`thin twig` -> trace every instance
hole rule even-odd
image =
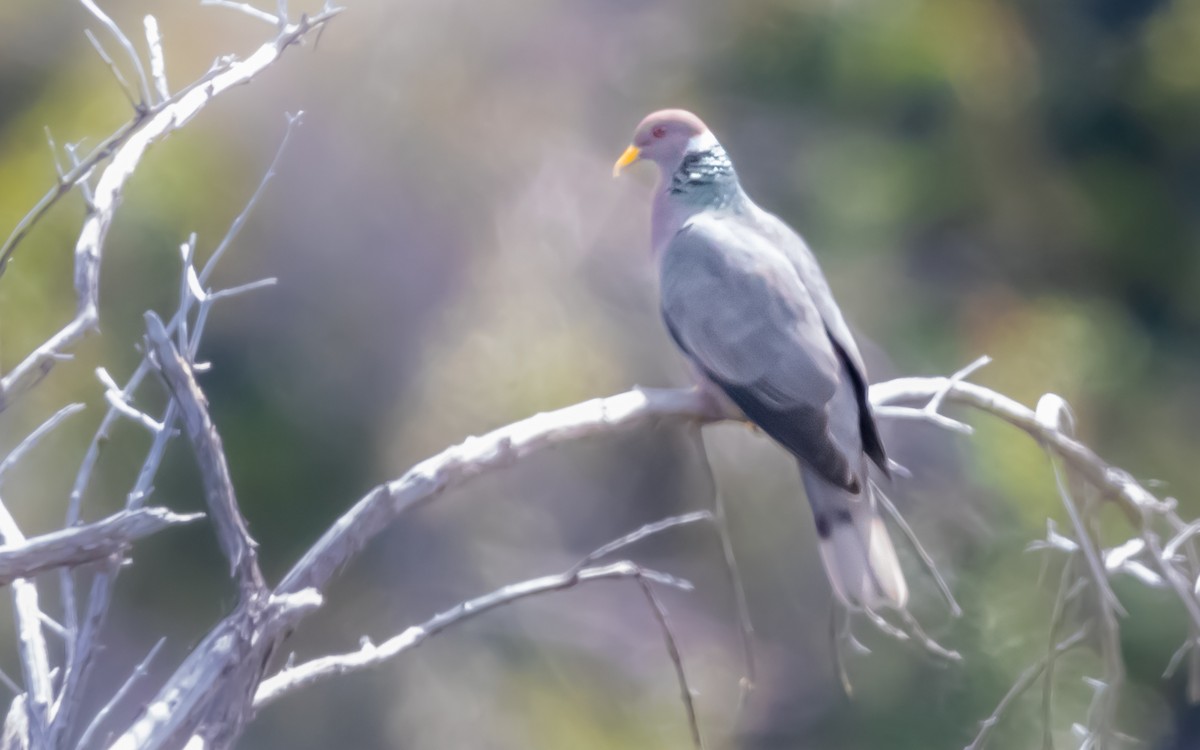
[[[80,750],[84,750],[89,746],[94,733],[106,720],[115,707],[121,704],[125,698],[136,684],[147,676],[150,665],[166,642],[166,637],[159,639],[133,671],[127,679],[97,713],[81,735],[76,747]]]
[[[124,49],[131,61],[137,74],[140,86],[141,98],[141,106],[147,106],[151,100],[149,86],[143,65],[132,43],[115,22],[100,9],[93,0],[80,0],[81,4],[103,25],[110,31]]]
[[[939,413],[948,393],[956,384],[964,381],[971,375],[992,361],[986,353],[948,377],[943,386],[930,400],[925,409],[934,414]]]
[[[43,634],[37,587],[32,580],[17,579],[12,582],[14,615],[18,637],[18,648],[23,678],[27,693],[26,706],[31,744],[35,748],[50,747],[47,743],[53,693],[47,645]],[[24,542],[24,536],[5,505],[0,500],[0,540],[6,545],[17,545]]]
[[[699,511],[666,518],[656,522],[649,523],[626,535],[596,549],[580,560],[572,570],[580,570],[602,558],[631,545],[648,537],[676,527],[713,519],[712,513],[705,511]]]
[[[1038,662],[1024,670],[990,716],[981,723],[981,728],[972,742],[967,746],[965,750],[982,750],[994,729],[1013,702],[1028,690],[1050,663],[1082,642],[1089,632],[1086,625],[1078,631],[1055,646],[1051,653]]]
[[[954,662],[962,661],[962,656],[958,651],[944,647],[930,636],[926,632],[907,608],[901,608],[896,610],[899,616],[908,628],[915,641],[924,647],[926,651],[937,657]]]
[[[1056,483],[1062,502],[1074,529],[1077,543],[1087,563],[1092,580],[1102,598],[1102,608],[1110,613],[1112,609],[1125,614],[1109,583],[1104,562],[1083,520],[1078,506],[1072,497],[1066,482],[1057,464],[1051,456]],[[1039,400],[1035,414],[1039,421],[1048,428],[1073,438],[1074,418],[1064,400],[1054,394],[1046,394]]]
[[[149,52],[151,73],[160,102],[169,101],[170,93],[165,70],[165,60],[162,43],[162,38],[157,21],[154,16],[149,14],[144,17],[144,26]]]
[[[1055,663],[1051,656],[1058,641],[1058,632],[1065,615],[1066,606],[1086,585],[1085,581],[1077,580],[1072,584],[1075,553],[1071,552],[1064,563],[1051,617],[1042,689],[1043,727],[1043,750],[1053,750],[1052,728],[1053,686]]]
[[[646,578],[655,582],[687,590],[691,588],[690,582],[640,567],[628,561],[619,561],[611,564],[584,568],[507,585],[489,593],[466,601],[434,616],[420,625],[412,626],[377,646],[367,640],[359,650],[350,653],[323,657],[287,668],[262,682],[255,696],[254,707],[257,711],[290,692],[333,676],[376,666],[422,643],[428,638],[451,626],[494,609],[531,596],[554,591],[561,591],[592,580]]]
[[[136,92],[129,84],[114,61],[94,34],[89,29],[85,29],[84,34],[100,58],[109,68],[134,111],[142,112],[146,111],[139,104]]]
[[[683,659],[665,607],[653,590],[645,576],[640,576],[636,579],[645,597],[658,625],[674,668],[694,747],[698,750],[704,750],[704,744],[695,709],[692,692],[687,678]]]
[[[64,171],[60,159],[58,149],[49,126],[48,125],[43,127],[45,133],[57,176],[61,181],[64,177]]]
[[[2,483],[5,473],[18,463],[27,452],[37,445],[39,441],[69,417],[85,408],[82,403],[72,403],[60,409],[25,438],[0,461],[0,483]]]
[[[699,426],[690,428],[689,433],[704,475],[710,487],[715,514],[715,524],[721,544],[724,564],[734,596],[746,673],[740,681],[739,700],[739,710],[744,707],[750,693],[756,688],[758,671],[754,647],[755,635],[743,582],[733,547],[731,534],[722,491],[716,479]]]
[[[78,635],[68,647],[67,667],[60,696],[61,707],[55,726],[60,742],[65,742],[63,735],[74,727],[74,717],[93,669],[96,642],[107,616],[116,577],[121,568],[111,563],[93,578],[84,620],[76,628]],[[147,500],[156,474],[169,441],[173,435],[179,407],[171,400],[158,423],[164,427],[155,437],[139,471],[135,484],[127,496],[126,509],[136,510]],[[68,503],[67,526],[75,525],[80,517],[83,499],[100,456],[101,449],[121,414],[117,409],[110,407],[93,436],[76,476]],[[269,166],[246,205],[233,222],[221,241],[221,247],[228,247],[274,174],[274,168],[288,142],[288,135],[299,121],[298,115],[288,115],[285,133]],[[152,369],[147,353],[119,392],[126,404]],[[204,331],[207,313],[215,301],[211,296],[202,304],[188,345],[189,357],[195,357]],[[192,296],[180,297],[178,308],[166,328],[169,335],[188,317]],[[62,591],[64,610],[70,612],[75,607],[74,582],[69,573],[63,572],[60,577],[66,579]],[[204,284],[214,272],[223,253],[213,252],[198,275],[199,283]]]
[[[948,584],[938,570],[931,556],[921,543],[914,531],[903,516],[879,486],[872,481],[872,486],[875,491],[874,496],[880,505],[900,529],[918,556],[926,570],[933,579],[950,609],[952,616],[957,618],[962,616],[963,611],[953,594]]]
[[[280,18],[257,8],[245,2],[236,2],[233,0],[201,0],[201,6],[211,6],[222,7],[234,10],[243,13],[259,20],[264,21],[274,26],[278,26],[280,22]]]
[[[132,406],[125,398],[122,390],[104,367],[97,367],[95,373],[98,379],[105,388],[105,401],[120,414],[143,427],[153,435],[157,435],[165,429],[165,425]]]

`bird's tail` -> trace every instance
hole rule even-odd
[[[866,482],[862,493],[856,494],[830,483],[809,469],[802,474],[807,495],[813,510],[820,546],[820,554],[833,589],[838,598],[849,607],[876,610],[886,606],[903,608],[907,602],[908,588],[891,540],[877,508],[872,483]]]

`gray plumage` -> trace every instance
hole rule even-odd
[[[655,255],[659,261],[662,315],[672,337],[700,373],[752,421],[797,458],[821,545],[821,555],[836,595],[849,606],[905,606],[908,591],[887,532],[877,512],[867,469],[871,460],[886,474],[887,460],[869,404],[862,357],[814,256],[800,237],[783,222],[755,205],[741,188],[731,162],[709,131],[693,114],[670,110],[647,117],[635,136],[636,154],[655,160],[663,171],[652,214]]]

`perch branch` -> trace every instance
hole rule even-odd
[[[316,598],[343,566],[398,516],[433,500],[444,491],[492,471],[508,467],[547,448],[590,437],[627,431],[655,422],[704,423],[725,419],[700,392],[692,390],[638,390],[533,416],[449,448],[411,468],[404,476],[376,487],[349,510],[298,561],[278,587],[272,600],[305,592]],[[202,737],[212,745],[214,728],[224,721],[237,724],[222,737],[239,728],[251,708],[228,698],[212,700],[225,689],[258,678],[238,670],[236,666],[270,653],[287,630],[271,617],[253,618],[236,613],[218,625],[164,687],[152,707],[115,747],[140,748],[147,737],[183,741],[203,727]],[[938,398],[948,404],[965,404],[993,414],[1027,432],[1122,507],[1140,529],[1144,515],[1166,507],[1132,478],[1102,461],[1090,448],[1038,420],[1033,411],[1009,398],[981,386],[950,378],[903,378],[871,387],[872,402],[878,406],[901,405]],[[251,644],[238,636],[252,619],[262,627]],[[206,659],[198,654],[220,643],[226,646],[219,654]],[[299,621],[309,610],[293,612],[292,621]],[[186,693],[185,709],[177,698]]]

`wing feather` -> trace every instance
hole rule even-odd
[[[682,349],[756,424],[833,483],[857,491],[859,484],[855,469],[861,455],[861,443],[844,444],[830,432],[828,404],[838,391],[846,387],[842,358],[831,339],[819,309],[793,263],[767,238],[730,218],[697,217],[684,227],[663,250],[661,273],[662,312],[670,332]]]

